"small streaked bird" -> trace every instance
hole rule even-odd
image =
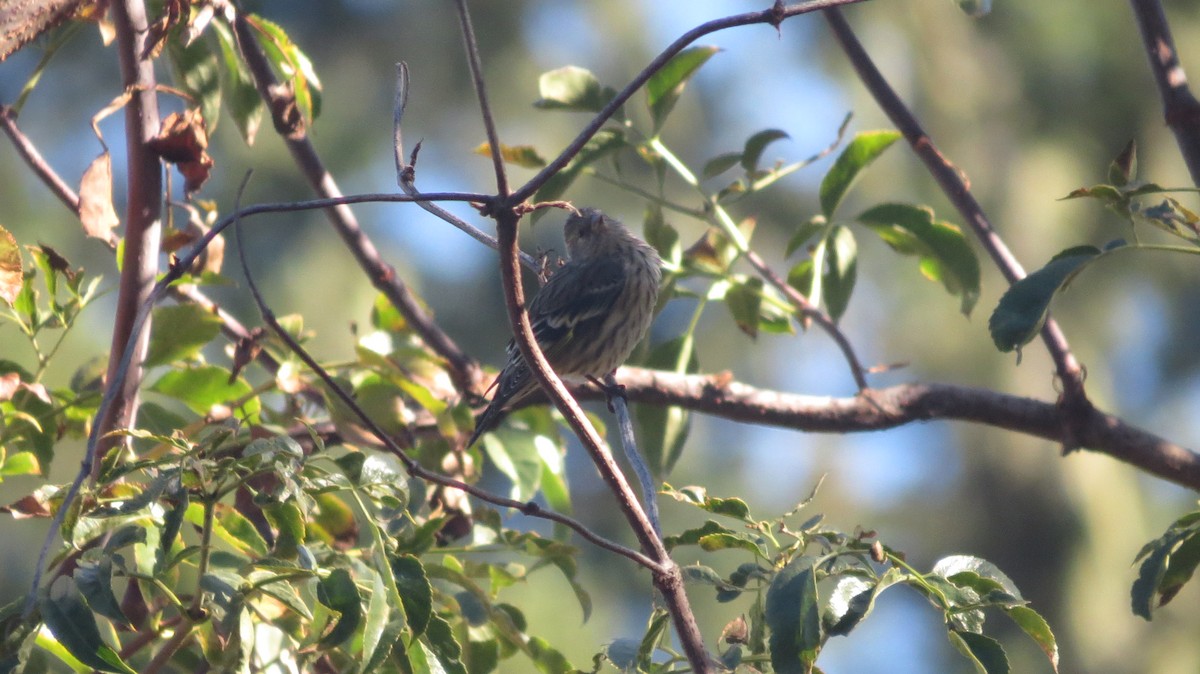
[[[537,342],[557,375],[600,378],[612,372],[623,363],[646,333],[653,319],[661,278],[660,259],[655,250],[628,230],[623,224],[592,207],[569,216],[565,224],[564,233],[568,261],[553,274],[528,306],[529,319]],[[539,387],[514,341],[509,342],[505,366],[493,384],[497,392],[476,423],[476,429],[465,447],[471,447],[480,436],[496,425],[503,411],[537,391]]]

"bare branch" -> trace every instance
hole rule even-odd
[[[1130,0],[1131,5],[1160,95],[1166,124],[1174,133],[1178,147],[1191,175],[1194,184],[1200,186],[1200,103],[1189,89],[1185,72],[1179,60],[1178,54],[1164,10],[1159,0]]]
[[[407,105],[409,89],[409,71],[406,63],[397,63],[397,84],[393,115],[393,151],[397,174],[397,184],[406,194],[417,196],[421,194],[415,184],[415,166],[416,148],[410,161],[405,155],[403,142],[402,121]],[[495,250],[499,249],[497,240],[443,208],[430,201],[419,201],[418,206]],[[521,250],[520,254],[522,264],[532,271],[538,271],[538,262],[532,257]],[[481,198],[478,203],[486,203],[485,199]]]
[[[327,217],[375,288],[382,292],[427,344],[449,363],[450,376],[459,390],[472,391],[483,376],[478,363],[461,349],[431,318],[408,287],[399,277],[392,266],[383,261],[371,239],[363,232],[351,210],[343,203],[325,210]],[[295,97],[280,87],[251,27],[240,12],[234,22],[238,47],[255,81],[255,85],[271,112],[275,126],[292,155],[298,168],[307,180],[315,193],[328,198],[341,197],[341,191],[321,160],[305,130],[301,127],[290,126],[283,117],[287,105],[280,105],[280,98]]]
[[[930,173],[973,231],[998,268],[1011,285],[1025,276],[1025,271],[995,230],[958,169],[937,149],[929,135],[924,131],[915,117],[883,77],[851,29],[839,9],[831,8],[823,12],[836,37],[862,81],[879,105],[905,137],[915,153],[925,164]],[[1067,451],[1081,446],[1073,427],[1077,423],[1084,423],[1093,411],[1084,389],[1082,368],[1072,353],[1065,337],[1053,318],[1048,318],[1040,333],[1055,365],[1058,376],[1063,384],[1063,404],[1072,412],[1064,421],[1062,441]]]
[[[674,405],[736,421],[785,427],[809,432],[842,433],[885,430],[916,422],[939,420],[969,421],[1062,443],[1062,430],[1069,414],[1058,404],[989,390],[948,384],[910,384],[871,390],[868,394],[847,398],[808,396],[762,389],[736,382],[726,375],[686,375],[628,367],[620,369],[617,374],[630,400],[647,404]],[[1081,446],[1113,457],[1173,483],[1200,491],[1200,454],[1096,409],[1075,428]],[[587,397],[598,398],[596,392],[580,392]]]

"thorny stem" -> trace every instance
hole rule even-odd
[[[944,192],[971,228],[995,264],[1011,285],[1025,276],[1024,269],[994,229],[957,168],[938,151],[932,140],[880,72],[855,35],[839,9],[830,7],[824,14],[837,40],[864,84],[888,117],[898,128]],[[1063,385],[1063,404],[1070,413],[1064,421],[1061,440],[1066,451],[1080,447],[1076,426],[1087,422],[1094,411],[1084,389],[1082,368],[1072,353],[1066,339],[1058,325],[1052,318],[1047,318],[1041,331],[1042,338],[1056,367],[1057,374]]]

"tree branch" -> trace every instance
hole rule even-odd
[[[957,420],[978,423],[1057,442],[1061,440],[1061,429],[1069,412],[1054,403],[977,388],[947,384],[909,384],[871,390],[870,395],[841,398],[802,395],[762,389],[731,380],[728,374],[708,375],[685,375],[662,371],[625,367],[617,373],[631,401],[656,405],[674,405],[726,419],[748,423],[770,425],[811,432],[842,433],[886,430],[911,423],[938,420]],[[1200,454],[1164,439],[1112,415],[1096,410],[1076,426],[1081,447],[1108,455],[1171,482],[1200,492]],[[593,392],[582,392],[584,397],[601,397]]]
[[[1185,72],[1180,62],[1165,13],[1159,0],[1130,0],[1131,5],[1160,95],[1166,124],[1174,133],[1178,147],[1191,175],[1194,184],[1200,186],[1200,103],[1189,89]]]
[[[477,362],[467,354],[434,322],[408,287],[398,276],[392,266],[383,261],[372,241],[361,229],[352,211],[344,203],[325,210],[329,220],[375,288],[384,294],[427,344],[449,363],[449,373],[456,387],[463,391],[473,391],[482,377],[482,372]],[[294,159],[297,166],[316,194],[329,198],[340,197],[342,193],[331,175],[324,166],[303,126],[291,124],[284,116],[289,100],[294,103],[294,93],[280,86],[250,26],[242,14],[238,13],[234,23],[238,47],[254,79],[256,87],[271,113],[275,127]]]
[[[127,161],[127,196],[123,258],[106,381],[112,386],[119,361],[117,356],[134,334],[133,324],[139,308],[149,295],[157,274],[161,234],[161,209],[163,198],[162,164],[159,157],[147,144],[159,133],[159,121],[153,60],[144,57],[146,36],[148,25],[144,3],[139,0],[123,0],[112,4],[113,20],[116,28],[119,59],[123,85],[131,94],[125,109]],[[119,395],[114,398],[105,416],[98,419],[101,438],[114,429],[132,427],[136,418],[144,357],[149,335],[148,328],[141,333]],[[102,458],[109,449],[127,440],[114,437],[99,444],[97,457]]]
[[[994,229],[979,203],[975,199],[961,173],[937,148],[911,112],[884,78],[852,31],[839,8],[826,9],[824,14],[835,36],[861,79],[880,107],[901,132],[949,199],[953,203],[1008,282],[1012,284],[1026,276],[1025,270]],[[1067,451],[1082,445],[1075,424],[1084,424],[1093,410],[1084,388],[1082,368],[1072,353],[1064,335],[1053,318],[1047,318],[1041,331],[1042,339],[1050,354],[1063,385],[1063,404],[1072,413],[1064,419],[1059,438]]]

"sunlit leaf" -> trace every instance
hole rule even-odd
[[[834,213],[848,191],[863,169],[877,158],[900,137],[900,133],[895,131],[870,131],[860,133],[846,146],[822,181],[819,191],[819,197],[823,215],[828,219],[832,219]]]
[[[536,108],[588,112],[599,112],[615,95],[615,91],[608,87],[603,87],[591,72],[578,66],[565,66],[542,74],[538,82],[540,99],[534,102]]]
[[[535,148],[529,145],[513,146],[501,144],[500,149],[501,158],[507,163],[527,168],[539,168],[546,165],[546,161],[537,152]],[[487,157],[491,157],[491,145],[485,141],[474,149],[475,153]]]
[[[110,156],[106,150],[94,160],[84,172],[79,190],[80,208],[80,219],[85,232],[88,236],[107,241],[112,237],[112,231],[120,222],[113,206],[112,195],[112,172]]]
[[[646,85],[647,102],[656,130],[660,128],[681,95],[687,82],[702,65],[721,49],[714,46],[698,46],[685,49],[674,56],[650,78]]]
[[[219,335],[223,322],[221,318],[198,304],[186,303],[177,305],[156,307],[152,315],[152,330],[145,363],[146,367],[169,364],[177,361],[194,359],[203,347]]]

